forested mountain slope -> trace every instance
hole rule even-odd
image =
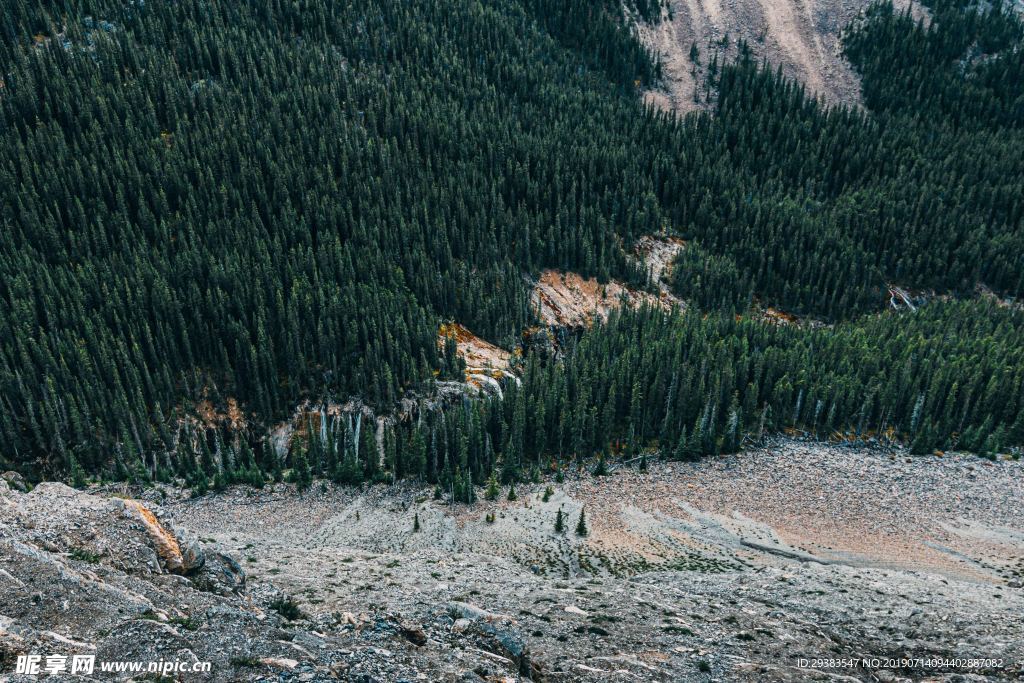
[[[915,317],[872,316],[885,305],[887,284],[969,296],[979,284],[1012,298],[1024,288],[1024,196],[1021,22],[1011,14],[940,0],[927,29],[879,4],[846,40],[847,55],[862,75],[866,111],[821,108],[796,84],[747,59],[708,68],[717,96],[716,112],[680,118],[644,107],[638,91],[656,82],[662,68],[639,44],[610,0],[453,0],[231,3],[90,0],[14,1],[0,11],[0,458],[36,476],[79,472],[211,478],[310,466],[343,480],[415,473],[440,481],[478,481],[498,463],[511,478],[554,457],[588,457],[610,446],[682,443],[680,454],[735,448],[744,433],[798,424],[816,429],[893,429],[922,449],[955,445],[991,451],[1024,441],[1020,312],[979,303],[939,305]],[[462,372],[452,353],[435,342],[441,321],[456,321],[509,348],[533,320],[529,278],[550,267],[646,287],[644,268],[628,256],[636,239],[659,232],[688,240],[673,280],[677,294],[712,314],[668,317],[647,310],[617,318],[565,350],[565,363],[530,355],[522,387],[501,404],[486,402],[400,424],[383,435],[384,463],[358,450],[359,428],[296,447],[286,463],[269,450],[259,427],[285,417],[299,400],[358,397],[385,413],[405,394]],[[253,430],[183,439],[182,418],[209,395],[238,398]],[[732,320],[756,299],[794,312],[842,322],[833,335]],[[648,339],[674,361],[616,366],[631,353],[629,339]],[[660,8],[639,2],[630,11],[653,21]]]

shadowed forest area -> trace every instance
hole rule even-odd
[[[794,428],[825,438],[836,434],[885,435],[922,453],[954,448],[995,456],[1024,444],[1024,228],[1024,27],[1014,12],[955,0],[934,0],[928,27],[880,2],[845,33],[845,53],[862,78],[865,109],[826,108],[777,71],[748,57],[707,67],[716,110],[679,117],[644,106],[638,94],[661,73],[612,0],[453,0],[227,3],[156,0],[12,0],[0,10],[0,465],[32,477],[183,478],[196,488],[314,474],[349,483],[419,476],[468,502],[489,476],[518,480],[572,462],[635,456],[654,449],[679,460],[735,450],[767,433]],[[548,267],[657,291],[631,246],[648,234],[685,239],[669,283],[687,310],[626,310],[587,331],[573,331],[556,355],[520,347],[517,381],[505,380],[503,394],[407,412],[375,429],[350,417],[301,435],[283,458],[271,448],[266,432],[303,402],[359,400],[382,417],[464,372],[452,344],[438,346],[438,327],[451,320],[508,349],[538,320],[530,305],[531,279]],[[246,427],[197,431],[190,419],[200,401],[237,399]],[[889,286],[928,293],[931,302],[913,311],[889,311]],[[749,313],[768,305],[824,324],[778,326]],[[638,17],[655,21],[660,7],[644,2],[631,5]]]

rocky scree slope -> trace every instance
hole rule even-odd
[[[652,463],[647,474],[619,465],[606,478],[570,472],[564,481],[519,485],[516,500],[481,501],[475,506],[448,506],[412,483],[359,489],[317,484],[304,494],[283,483],[262,490],[240,487],[194,499],[173,488],[82,492],[47,482],[26,493],[17,478],[0,483],[0,676],[10,673],[19,654],[96,654],[99,661],[210,661],[209,680],[346,681],[535,681],[1010,680],[1023,674],[1024,539],[1015,502],[1024,498],[1020,463],[953,456],[922,458],[782,440],[741,455],[690,463]],[[957,671],[908,666],[822,671],[799,668],[800,657],[994,657],[1002,664]],[[588,535],[573,534],[580,510],[587,513]],[[567,520],[565,533],[552,528],[559,508]]]

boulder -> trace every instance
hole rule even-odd
[[[467,630],[467,634],[474,635],[479,645],[488,651],[511,660],[517,667],[520,676],[537,681],[543,681],[543,668],[538,662],[532,659],[529,649],[524,638],[514,629],[496,625],[486,620],[472,621]]]
[[[10,489],[24,493],[29,491],[28,485],[24,479],[19,473],[12,471],[8,471],[0,475],[0,479],[2,479]]]
[[[204,564],[191,575],[192,584],[199,590],[225,596],[240,593],[245,589],[246,577],[244,570],[234,559],[223,553],[206,554]]]
[[[140,522],[143,526],[166,571],[177,574],[182,574],[186,572],[185,561],[180,546],[174,535],[164,528],[152,511],[142,503],[136,500],[123,500],[123,508],[125,516]]]
[[[202,568],[206,561],[205,553],[197,540],[192,540],[186,544],[182,554],[183,569],[187,573],[192,573]]]

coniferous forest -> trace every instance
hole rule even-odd
[[[993,456],[1024,446],[1024,154],[1024,25],[1013,11],[956,0],[931,0],[927,25],[880,1],[844,33],[845,54],[862,78],[864,108],[826,107],[740,44],[736,59],[709,70],[713,110],[681,116],[646,107],[639,93],[662,78],[660,64],[638,43],[619,4],[610,0],[316,0],[212,3],[193,0],[13,0],[0,7],[0,466],[41,477],[183,478],[199,490],[240,480],[258,484],[289,469],[301,484],[315,475],[350,483],[417,476],[469,502],[489,478],[532,478],[561,465],[629,456],[655,447],[666,457],[688,459],[736,450],[771,433],[794,428],[819,437],[872,434],[902,442],[916,454],[954,447]],[[518,381],[505,380],[502,397],[469,398],[387,421],[381,438],[352,418],[310,431],[281,458],[268,444],[267,428],[291,416],[299,402],[359,399],[382,416],[463,372],[451,344],[438,346],[439,325],[455,320],[492,342],[514,349],[537,319],[530,305],[531,278],[549,267],[654,290],[643,267],[628,256],[637,238],[657,233],[687,241],[672,269],[671,289],[689,304],[685,313],[641,307],[567,338],[557,356],[522,347]],[[187,418],[209,397],[237,399],[248,428],[189,433]],[[915,311],[888,310],[890,284],[935,295]],[[750,313],[766,304],[818,323],[780,327]],[[646,0],[629,5],[630,16],[656,22],[662,7]]]

